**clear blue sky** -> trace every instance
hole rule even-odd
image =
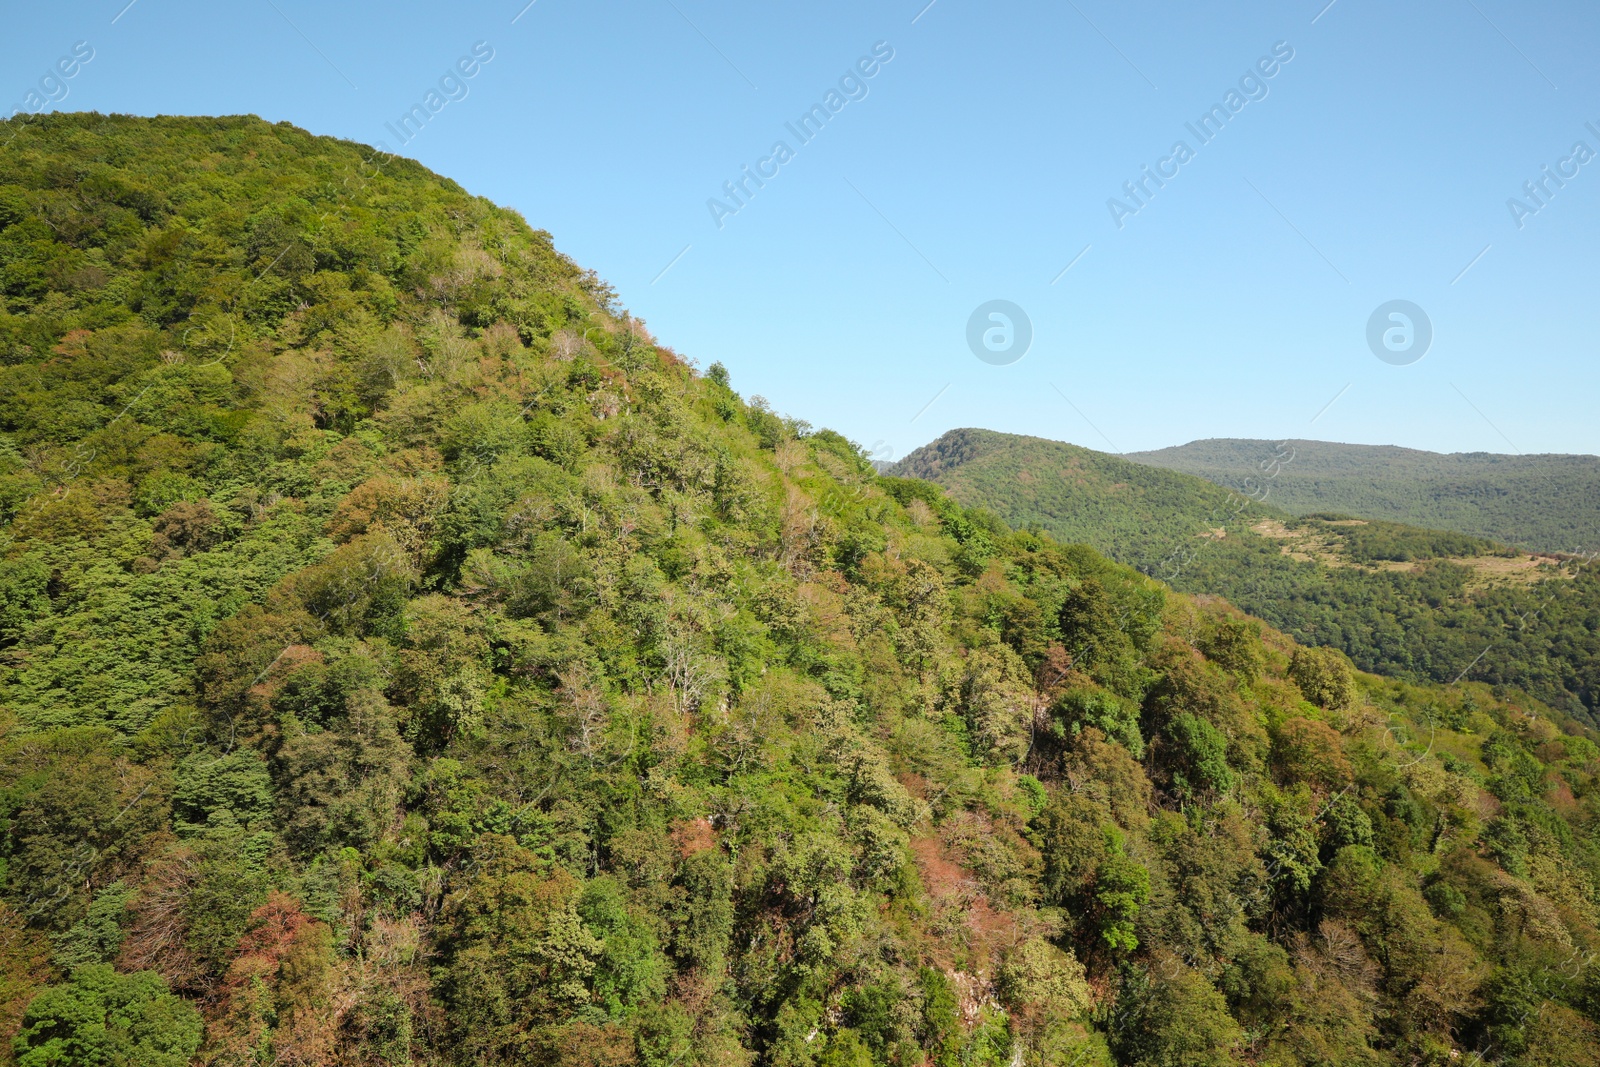
[[[816,0],[755,4],[708,0],[401,2],[361,7],[295,0],[112,2],[12,5],[0,56],[11,107],[78,40],[95,48],[59,107],[145,114],[252,114],[401,151],[550,230],[560,248],[610,281],[663,342],[705,365],[721,360],[740,392],[899,455],[954,426],[981,426],[1130,451],[1217,436],[1320,438],[1445,450],[1599,452],[1596,284],[1600,158],[1585,165],[1519,227],[1506,202],[1583,142],[1600,153],[1599,15],[1593,4],[1499,0],[1117,3],[1106,0]],[[1365,340],[1369,315],[1392,298],[1422,306],[1435,332],[1425,359],[1399,367],[1376,359]],[[968,315],[991,298],[1014,301],[1033,321],[1032,349],[1002,367],[977,360],[966,341]],[[479,40],[495,57],[403,148],[387,129]],[[786,130],[881,41],[894,51],[812,141]],[[1188,129],[1282,41],[1294,50],[1212,140],[1204,144]],[[780,142],[794,154],[719,230],[707,202]],[[1119,230],[1106,203],[1147,166],[1178,170]],[[1193,158],[1162,163],[1181,139]]]

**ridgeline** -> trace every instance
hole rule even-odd
[[[1372,446],[1313,441],[1275,442],[1213,438],[1163,450],[1126,454],[1129,460],[1200,476],[1225,487],[1239,488],[1247,477],[1260,483],[1259,461],[1283,445],[1294,457],[1272,484],[1271,502],[1294,515],[1339,513],[1469,534],[1544,553],[1584,554],[1600,551],[1600,457],[1583,455],[1513,455],[1482,453],[1441,454],[1391,446]]]

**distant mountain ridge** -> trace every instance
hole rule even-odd
[[[1132,462],[1118,456],[1063,442],[972,428],[956,429],[907,455],[885,473],[937,482],[962,502],[990,507],[1016,526],[1041,525],[1063,540],[1096,545],[1123,562],[1152,572],[1162,556],[1203,529],[1217,526],[1214,514],[1238,508],[1229,489],[1192,474]],[[1267,513],[1289,517],[1288,513],[1269,507]]]
[[[1268,502],[1291,514],[1344,513],[1472,534],[1537,551],[1579,554],[1600,549],[1600,456],[1559,454],[1515,455],[1479,452],[1443,454],[1400,447],[1294,440],[1283,443],[1294,453],[1272,485]],[[1258,460],[1278,446],[1279,442],[1225,438],[1201,440],[1170,448],[1126,454],[1128,460],[1204,478],[1224,487],[1237,488],[1256,474]]]
[[[908,454],[887,474],[934,481],[965,506],[987,508],[1016,528],[1039,527],[1059,539],[1088,545],[1185,593],[1219,595],[1306,643],[1337,646],[1366,671],[1444,682],[1463,676],[1520,687],[1592,721],[1600,702],[1600,638],[1588,623],[1600,615],[1600,569],[1570,557],[1530,553],[1435,522],[1433,528],[1393,522],[1348,506],[1313,509],[1355,515],[1347,521],[1323,514],[1296,514],[1285,505],[1286,488],[1334,461],[1317,454],[1318,442],[1225,442],[1234,489],[1199,475],[1047,439],[963,427]],[[1541,543],[1551,543],[1561,522],[1547,516]]]

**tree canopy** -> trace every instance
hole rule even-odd
[[[1242,1064],[1593,1063],[1600,1044],[1596,743],[1580,722],[1511,686],[1420,684],[1358,672],[1344,658],[1039,530],[1019,530],[921,480],[882,477],[853,443],[734,393],[725,368],[695,369],[521,219],[408,162],[261,120],[41,115],[0,156],[0,1025],[0,1055],[20,1064],[236,1064],[923,1067]]]

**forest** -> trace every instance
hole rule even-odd
[[[0,1061],[27,1067],[279,1064],[870,1067],[1176,1067],[1600,1063],[1600,746],[1585,724],[1512,683],[1420,684],[1358,671],[1336,647],[1310,647],[1214,596],[1191,596],[1102,554],[959,502],[928,480],[882,476],[853,442],[734,392],[727,369],[679,356],[525,220],[410,162],[257,118],[152,118],[40,115],[0,156]]]
[[[981,430],[957,429],[906,456],[891,472],[935,480],[963,504],[990,508],[1013,526],[1047,531],[1063,541],[1081,542],[1190,594],[1217,595],[1306,644],[1339,648],[1361,669],[1416,682],[1450,683],[1462,678],[1518,687],[1590,724],[1600,721],[1600,577],[1593,565],[1599,550],[1550,556],[1522,582],[1480,583],[1471,564],[1484,559],[1531,558],[1503,544],[1469,534],[1333,515],[1294,515],[1278,506],[1278,490],[1292,482],[1303,452],[1292,443],[1264,444],[1231,489],[1177,470],[1153,467],[1061,442]],[[1296,556],[1282,540],[1261,533],[1263,519],[1293,531],[1319,533],[1331,548],[1325,559]]]
[[[1272,501],[1277,507],[1296,515],[1334,512],[1470,534],[1541,552],[1580,554],[1600,550],[1600,457],[1579,455],[1470,453],[1440,454],[1407,448],[1296,440],[1282,443],[1294,452],[1294,459],[1273,486]],[[1258,461],[1278,448],[1278,442],[1215,438],[1149,452],[1127,453],[1126,459],[1201,476],[1224,487],[1239,488],[1253,475],[1259,483]]]

